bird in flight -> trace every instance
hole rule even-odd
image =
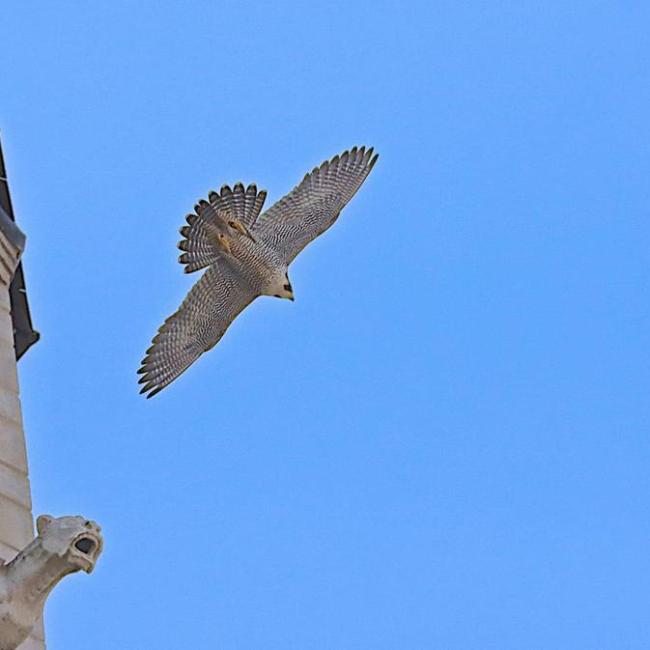
[[[379,157],[371,148],[355,147],[312,169],[295,188],[260,215],[267,194],[252,184],[245,188],[240,182],[231,187],[224,185],[219,192],[210,192],[207,201],[200,200],[180,231],[183,238],[177,245],[183,252],[178,259],[187,274],[208,267],[191,289],[176,312],[167,318],[154,337],[139,369],[141,392],[150,398],[171,383],[204,353],[216,345],[236,316],[256,298],[265,295],[295,300],[288,274],[288,266],[303,248],[329,228],[365,180]]]

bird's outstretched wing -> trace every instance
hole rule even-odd
[[[252,230],[253,234],[273,246],[280,254],[288,265],[304,247],[330,227],[367,177],[378,158],[377,154],[373,155],[373,149],[359,148],[355,147],[325,162],[304,177],[300,184],[262,214]]]
[[[235,219],[250,230],[254,225],[265,201],[266,191],[258,191],[256,185],[252,184],[245,188],[242,183],[236,183],[232,189],[227,185],[222,186],[220,192],[209,192],[208,201],[202,200],[195,205],[195,212],[187,215],[187,224],[179,229],[183,238],[178,244],[178,248],[185,252],[179,256],[179,262],[185,265],[184,272],[190,273],[210,265],[224,254],[216,242],[216,234],[223,229],[223,220]]]
[[[208,269],[192,288],[178,310],[165,321],[154,338],[137,373],[142,375],[139,381],[143,386],[140,392],[150,398],[170,383],[184,371],[204,352],[210,349],[219,341],[234,318],[259,295],[243,279],[236,269],[236,262],[224,259]]]

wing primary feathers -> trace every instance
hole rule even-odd
[[[359,189],[376,163],[377,157],[370,148],[356,146],[323,162],[304,177],[298,185],[261,215],[253,231],[263,241],[274,247],[280,254],[288,265],[304,247],[329,228],[337,219],[341,211]]]
[[[222,337],[233,320],[259,294],[241,276],[237,265],[224,262],[210,267],[193,286],[177,311],[166,319],[152,339],[152,344],[147,350],[137,373],[141,376],[138,383],[143,384],[141,391],[151,397],[177,378],[205,352],[213,347]]]

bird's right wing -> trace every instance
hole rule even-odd
[[[234,318],[259,295],[245,281],[238,272],[236,261],[222,259],[207,270],[190,291],[178,310],[165,321],[154,338],[137,373],[142,375],[139,381],[143,386],[140,392],[150,398],[170,383],[189,367],[202,353],[210,349],[219,341]]]
[[[290,263],[303,248],[330,227],[337,219],[341,211],[360,187],[372,169],[378,157],[371,149],[353,147],[350,151],[346,151],[323,163],[305,176],[300,184],[261,215],[253,230],[253,234],[273,247],[281,256],[286,264]]]
[[[178,244],[178,248],[185,252],[179,256],[179,262],[185,265],[185,272],[190,273],[210,265],[222,256],[222,251],[216,242],[216,236],[223,227],[224,220],[235,219],[249,229],[253,227],[262,208],[267,194],[264,190],[258,191],[256,185],[252,184],[245,188],[242,183],[236,183],[232,189],[227,185],[222,186],[220,192],[210,192],[208,197],[209,201],[201,200],[195,205],[195,212],[187,215],[186,220],[188,225],[179,228],[183,238]]]

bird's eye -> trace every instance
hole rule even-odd
[[[287,291],[291,291],[291,285],[289,284],[285,284],[284,287],[285,290]]]

